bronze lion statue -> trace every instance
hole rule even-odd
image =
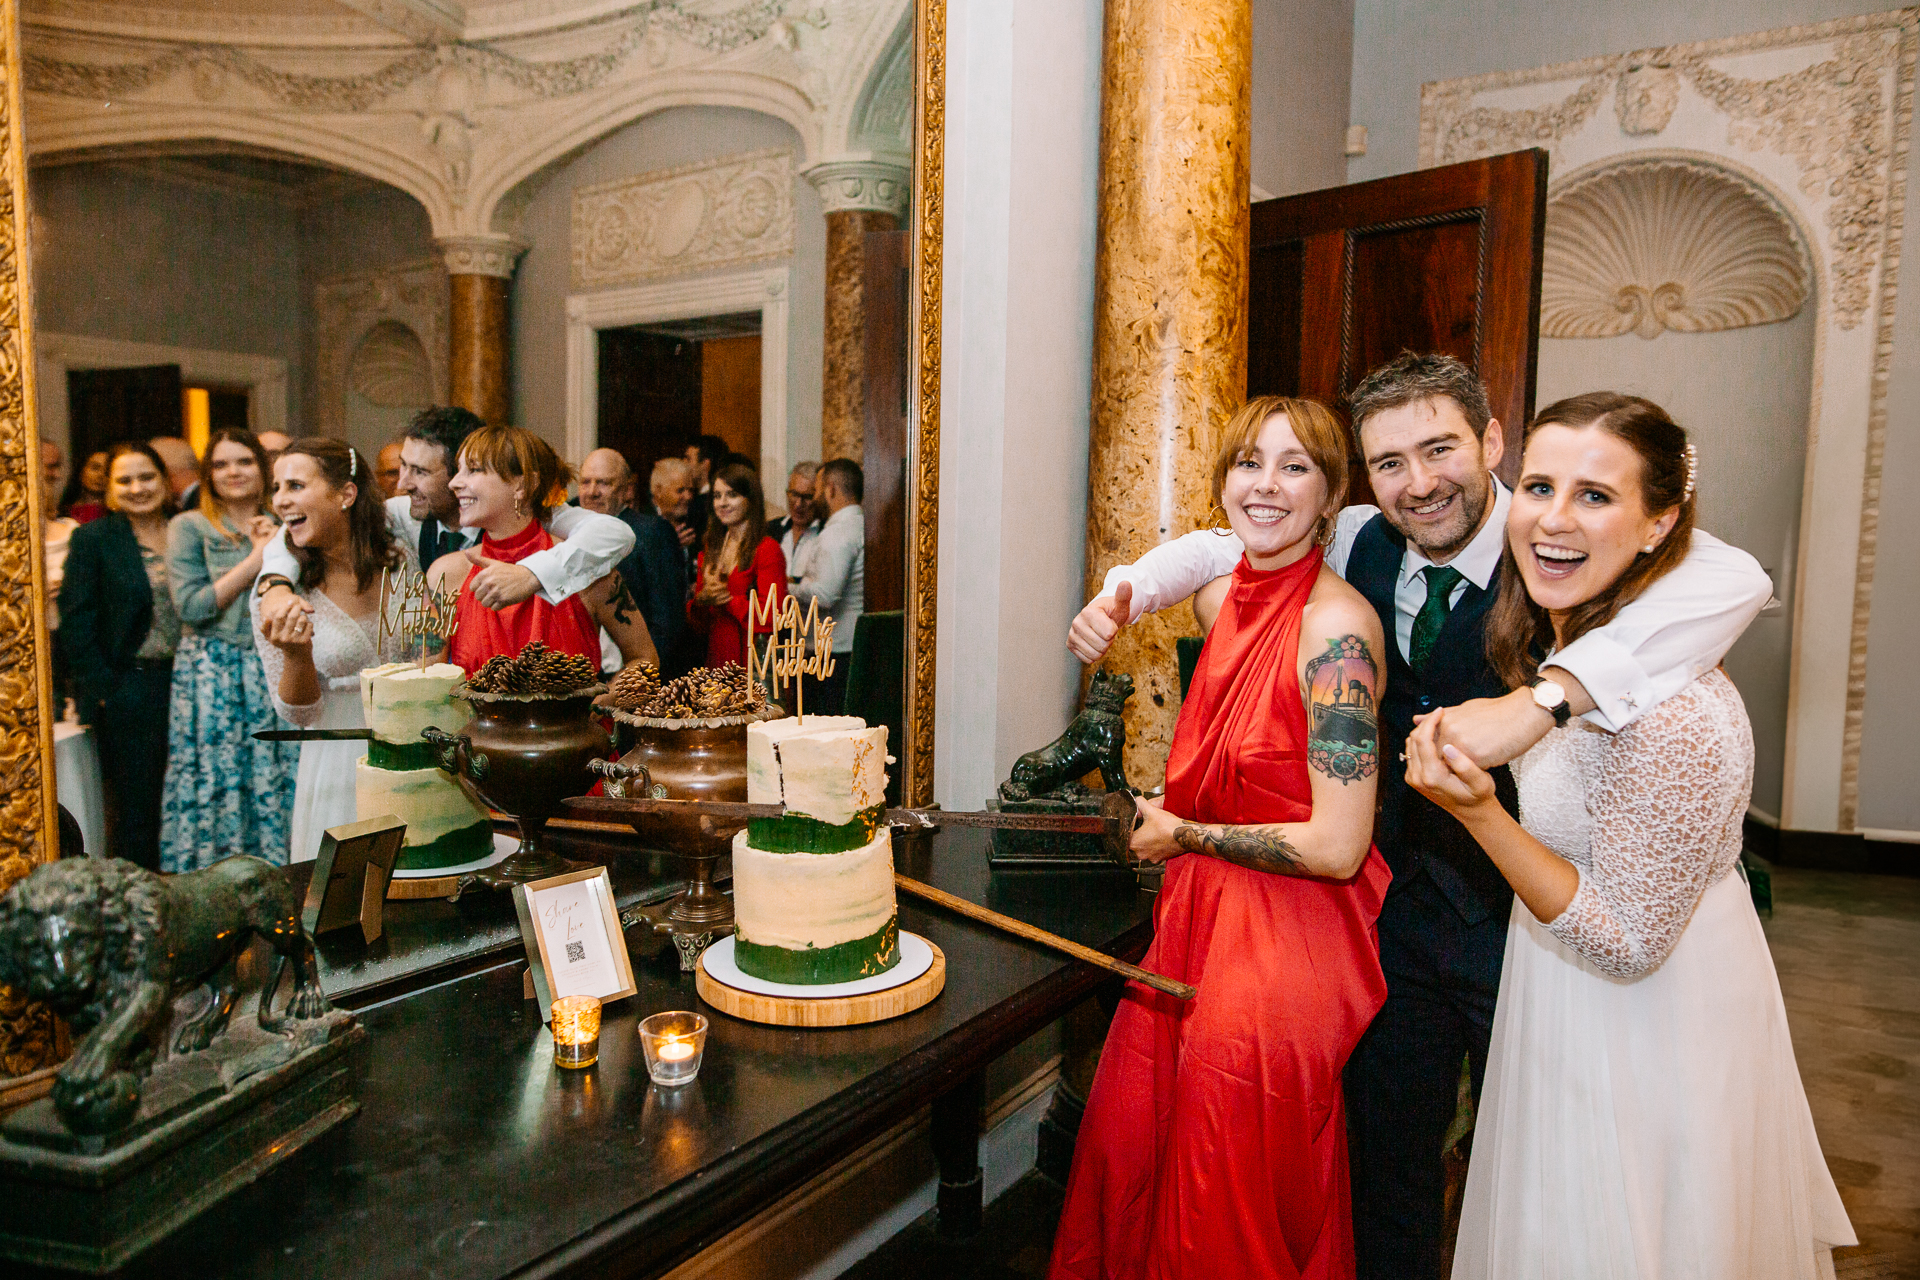
[[[1019,757],[999,791],[1003,801],[1022,801],[1050,798],[1072,798],[1075,780],[1097,769],[1106,791],[1131,790],[1123,772],[1125,729],[1122,713],[1124,705],[1135,689],[1131,674],[1098,671],[1090,681],[1083,707],[1060,737],[1049,745]]]
[[[301,925],[297,895],[281,874],[266,861],[243,855],[194,872],[164,877],[123,860],[85,857],[43,864],[0,899],[0,981],[64,1016],[79,1039],[74,1054],[57,1072],[52,1095],[58,1113],[74,1133],[102,1134],[124,1126],[137,1113],[142,1079],[152,1066],[169,1023],[173,998],[205,984],[212,994],[207,1006],[183,1026],[172,1048],[177,1054],[205,1049],[229,1022],[237,992],[236,959],[258,935],[277,953],[272,975],[260,998],[260,1026],[274,1032],[286,1024],[270,1014],[271,1002],[288,962],[295,968],[295,987],[285,1012],[295,1019],[317,1018],[331,1008],[319,984],[314,950]]]

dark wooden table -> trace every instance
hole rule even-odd
[[[853,1029],[790,1029],[747,1024],[704,1007],[670,949],[636,964],[639,994],[606,1009],[598,1066],[583,1072],[557,1071],[534,1002],[524,999],[517,937],[476,956],[453,949],[409,978],[390,964],[356,964],[331,943],[330,972],[347,976],[368,1033],[358,1116],[138,1258],[126,1275],[394,1277],[651,1276],[669,1269],[882,1132],[931,1102],[945,1214],[977,1214],[980,1077],[986,1065],[1096,990],[1110,975],[902,896],[901,924],[941,946],[949,967],[943,995],[903,1018]],[[898,844],[899,870],[1006,913],[1127,958],[1138,958],[1150,937],[1150,900],[1126,874],[990,875],[983,833],[951,831]],[[650,1085],[635,1030],[637,1019],[665,1009],[700,1009],[713,1023],[696,1082],[670,1091]],[[499,904],[461,904],[395,916],[399,944],[456,932],[461,907],[490,921]],[[635,897],[632,868],[621,868],[622,899]]]

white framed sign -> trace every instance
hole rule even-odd
[[[607,869],[597,867],[514,886],[513,896],[529,960],[529,971],[543,1022],[550,1021],[553,1000],[572,995],[594,996],[607,1003],[633,995],[637,989]]]

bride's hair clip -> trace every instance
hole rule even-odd
[[[1697,452],[1694,445],[1690,442],[1684,447],[1683,456],[1686,470],[1683,494],[1683,501],[1692,498],[1696,490],[1697,467]]]
[[[357,481],[357,453],[353,447],[349,445],[350,473],[349,477],[350,481]],[[1689,493],[1691,489],[1691,480],[1689,480]]]

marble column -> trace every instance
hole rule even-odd
[[[820,194],[827,227],[821,461],[843,457],[862,462],[866,412],[864,273],[866,233],[898,229],[906,208],[909,185],[906,164],[863,158],[829,161],[810,167],[805,175]]]
[[[1107,569],[1206,523],[1215,440],[1246,394],[1251,30],[1248,0],[1108,0],[1103,43],[1101,148],[1091,420],[1087,556],[1088,595],[1100,587]],[[1190,612],[1181,606],[1123,630],[1104,665],[1134,675],[1137,689],[1127,708],[1127,772],[1135,786],[1160,786],[1179,700],[1175,639],[1198,631]]]
[[[506,235],[440,237],[435,240],[450,275],[449,356],[449,403],[470,410],[491,425],[505,425],[512,421],[510,332],[508,314],[508,291],[515,264],[527,245]]]

